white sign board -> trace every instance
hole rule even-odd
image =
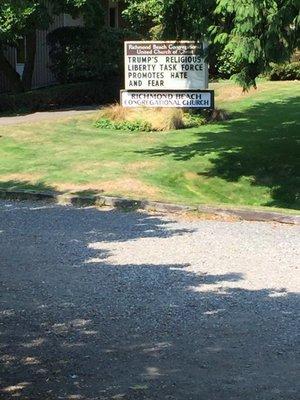
[[[124,107],[164,107],[187,108],[199,108],[208,109],[214,107],[214,100],[213,91],[169,91],[171,92],[163,91],[144,92],[142,91],[121,91],[121,102]]]
[[[125,86],[126,90],[202,90],[208,88],[208,66],[203,57],[202,51],[203,45],[190,41],[163,41],[152,41],[146,42],[137,41],[133,42],[125,42]]]

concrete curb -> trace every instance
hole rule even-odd
[[[300,225],[300,215],[289,215],[277,212],[272,212],[238,208],[235,209],[202,205],[198,206],[189,206],[143,200],[135,200],[126,198],[98,195],[80,195],[64,194],[53,191],[43,191],[39,192],[30,190],[8,190],[0,189],[0,199],[15,200],[40,200],[62,204],[85,207],[90,206],[103,207],[107,206],[129,211],[138,210],[152,211],[166,213],[175,213],[198,212],[199,214],[219,216],[220,217],[233,217],[239,220],[251,221],[274,222],[295,225]]]

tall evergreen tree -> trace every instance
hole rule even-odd
[[[138,15],[142,15],[144,20],[148,17],[148,19],[156,29],[146,31],[160,33],[155,38],[205,40],[209,43],[208,52],[208,61],[215,60],[215,54],[222,50],[231,54],[231,59],[235,66],[236,73],[235,77],[239,84],[245,89],[256,85],[255,81],[258,75],[266,71],[270,63],[287,61],[296,48],[299,47],[300,5],[300,0],[153,0],[127,0],[128,7],[126,11],[127,18],[134,14],[134,20],[138,21]]]

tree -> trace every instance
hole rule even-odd
[[[102,26],[103,20],[103,10],[98,0],[50,0],[50,2],[43,0],[2,0],[0,7],[0,70],[8,79],[14,91],[20,91],[27,90],[31,88],[36,52],[36,42],[37,30],[45,30],[49,28],[54,16],[63,13],[67,13],[75,17],[81,14],[84,18],[87,25],[92,25],[96,28]],[[22,79],[5,57],[5,50],[9,47],[13,47],[17,46],[19,40],[25,38],[26,42],[26,59]],[[50,3],[50,7],[45,4]]]
[[[299,45],[300,0],[294,0],[163,0],[127,0],[128,5],[125,15],[131,22],[132,16],[137,21],[139,12],[145,21],[147,14],[154,27],[159,23],[160,29],[156,28],[155,32],[159,32],[159,37],[169,39],[179,39],[206,40],[209,44],[207,56],[209,61],[214,60],[216,55],[221,51],[229,52],[236,71],[235,77],[239,84],[246,90],[252,86],[256,86],[256,77],[268,69],[271,62],[281,62],[289,60],[292,54]],[[147,30],[151,33],[151,29]]]
[[[225,51],[232,52],[234,61],[238,67],[238,72],[235,77],[245,90],[252,86],[256,86],[255,80],[258,75],[268,69],[271,62],[279,63],[289,60],[292,54],[299,45],[299,40],[300,4],[299,0],[238,0],[218,0],[215,12],[221,20],[231,21],[224,30],[217,25],[211,27],[211,32],[214,43],[219,43],[224,46]]]
[[[162,22],[164,6],[164,0],[125,0],[127,5],[127,6],[123,12],[123,16],[127,19],[131,27],[134,31],[139,33],[145,37],[149,37],[156,38],[161,35]]]

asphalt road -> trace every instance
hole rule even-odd
[[[1,201],[0,206],[1,341],[1,399],[93,399],[244,400],[295,400],[300,398],[299,341],[299,272],[300,227],[260,223],[174,220],[157,215],[65,207],[38,203]]]

